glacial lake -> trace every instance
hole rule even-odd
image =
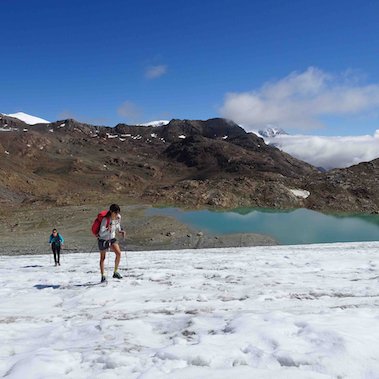
[[[326,214],[306,209],[301,209],[282,211],[266,209],[251,209],[243,208],[230,211],[220,211],[202,210],[190,211],[177,208],[151,208],[146,212],[150,215],[161,215],[170,216],[194,228],[217,234],[238,233],[248,232],[269,235],[273,237],[281,244],[309,244],[318,243],[343,242],[379,241],[379,215],[336,215]]]

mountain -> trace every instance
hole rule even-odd
[[[308,182],[310,188],[312,188],[313,197],[309,199],[308,205],[312,208],[333,211],[337,211],[342,210],[350,212],[379,213],[379,193],[378,189],[379,177],[379,158],[368,162],[363,162],[347,168],[331,170],[321,175],[311,177]]]
[[[104,202],[116,200],[197,207],[211,206],[219,208],[250,207],[290,208],[303,207],[325,210],[349,210],[379,212],[379,200],[372,189],[379,170],[375,161],[372,166],[358,166],[345,171],[339,170],[321,174],[316,168],[289,155],[270,145],[253,133],[249,133],[232,121],[219,118],[204,120],[172,120],[167,124],[154,127],[138,125],[119,124],[114,127],[96,126],[69,119],[47,124],[37,124],[30,128],[23,121],[7,116],[0,116],[0,123],[0,154],[0,200],[3,204],[38,203],[51,203],[59,205]],[[365,173],[370,168],[371,175]],[[306,193],[310,196],[297,195]]]
[[[258,133],[258,134],[264,138],[273,138],[279,135],[288,135],[288,133],[282,129],[281,128],[271,127],[267,127],[269,128],[259,130]]]
[[[20,119],[8,116],[0,113],[0,128],[4,129],[2,130],[4,131],[8,129],[11,129],[15,127],[28,127],[28,123],[27,125],[24,121],[21,121]]]
[[[47,124],[51,122],[35,116],[29,115],[25,113],[21,112],[16,112],[18,113],[10,114],[6,114],[5,116],[16,118],[24,122],[29,125],[42,124]]]

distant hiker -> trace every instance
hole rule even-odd
[[[58,233],[57,229],[53,228],[51,236],[50,234],[49,242],[51,245],[52,250],[54,255],[55,266],[59,265],[60,267],[60,254],[61,246],[63,246],[64,242],[64,238]]]
[[[92,233],[98,237],[98,245],[100,252],[100,260],[101,282],[107,281],[104,272],[104,263],[106,255],[106,251],[111,248],[115,254],[115,264],[113,278],[121,279],[122,277],[118,271],[118,269],[121,257],[121,251],[116,238],[116,231],[125,236],[125,233],[122,228],[120,222],[121,222],[120,207],[116,204],[112,204],[108,211],[103,211],[99,213],[92,226]]]

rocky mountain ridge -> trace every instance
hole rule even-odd
[[[258,132],[259,135],[265,138],[273,138],[279,135],[288,135],[288,134],[284,129],[275,127],[269,127],[265,129],[260,129]]]
[[[290,208],[305,207],[327,211],[379,212],[379,201],[376,189],[379,178],[378,160],[346,169],[320,173],[315,167],[296,159],[274,147],[265,144],[264,140],[253,133],[248,133],[234,122],[218,118],[207,120],[171,120],[168,124],[153,126],[119,124],[114,127],[96,126],[69,119],[46,124],[29,125],[15,118],[0,115],[0,202],[4,204],[47,203],[61,205],[91,203],[103,199],[119,199],[125,201],[194,207],[205,207],[210,206],[219,208],[250,207]],[[310,196],[298,196],[299,191],[309,191]]]

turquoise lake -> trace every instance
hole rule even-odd
[[[300,209],[285,211],[258,209],[239,209],[223,212],[206,210],[188,211],[177,208],[152,208],[146,212],[151,215],[162,215],[174,217],[178,220],[197,229],[217,234],[238,233],[249,232],[269,235],[273,237],[281,244],[306,244],[336,242],[379,241],[379,215],[356,215],[346,216],[325,214],[307,209]]]

